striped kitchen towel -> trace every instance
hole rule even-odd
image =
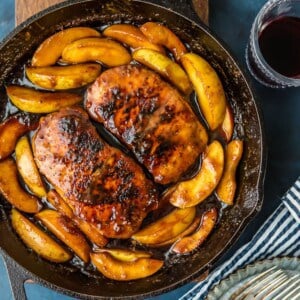
[[[234,254],[232,258],[213,271],[205,280],[197,284],[190,290],[179,299],[181,300],[186,300],[195,299],[204,300],[209,290],[223,279],[233,272],[243,267],[248,264],[258,260],[280,256],[300,256],[300,176],[295,183],[283,197],[282,202],[276,210],[265,222],[250,242],[243,246]]]

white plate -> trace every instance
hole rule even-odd
[[[224,279],[209,292],[207,296],[207,300],[225,300],[234,299],[233,295],[237,292],[244,286],[253,278],[263,272],[277,265],[277,268],[282,270],[290,277],[296,274],[300,274],[300,259],[295,257],[284,257],[282,258],[275,258],[270,260],[266,260],[258,261],[243,268],[230,275],[228,278]]]

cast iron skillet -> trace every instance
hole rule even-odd
[[[22,24],[7,37],[3,42],[0,49],[0,120],[4,118],[7,110],[7,99],[5,92],[4,85],[12,80],[14,72],[18,71],[21,65],[29,59],[37,47],[46,37],[63,28],[77,25],[99,26],[117,21],[130,21],[142,23],[147,20],[161,21],[166,23],[182,40],[188,42],[193,50],[206,58],[217,71],[222,80],[228,98],[234,110],[236,126],[235,135],[243,139],[245,143],[243,158],[238,171],[238,186],[236,204],[231,208],[225,209],[220,223],[209,239],[199,251],[187,256],[181,256],[175,264],[168,265],[156,274],[148,278],[131,282],[115,282],[101,277],[97,278],[90,278],[80,272],[71,272],[66,266],[53,264],[43,260],[28,250],[12,230],[9,222],[8,213],[10,208],[4,199],[0,199],[0,249],[6,261],[11,281],[13,291],[17,299],[25,299],[23,284],[26,279],[31,279],[48,287],[76,297],[90,299],[112,297],[118,298],[145,297],[156,295],[173,289],[197,277],[207,269],[211,268],[213,264],[238,237],[247,223],[260,209],[262,202],[262,188],[265,168],[264,141],[260,114],[248,83],[235,61],[225,48],[199,20],[193,10],[190,3],[184,1],[160,0],[144,1],[107,0],[95,1],[80,0],[66,2],[55,6],[35,16]]]

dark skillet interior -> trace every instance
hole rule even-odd
[[[15,72],[20,71],[20,67],[30,58],[37,47],[44,39],[62,28],[81,25],[100,27],[117,21],[142,23],[150,19],[156,21],[165,22],[180,38],[191,46],[192,51],[199,53],[209,61],[217,71],[222,80],[228,99],[233,108],[235,116],[235,135],[241,138],[245,141],[244,155],[238,171],[238,186],[236,203],[233,207],[225,209],[220,223],[208,240],[199,250],[191,255],[178,257],[172,265],[167,265],[156,274],[148,278],[131,282],[115,282],[102,277],[90,278],[80,272],[72,272],[66,266],[49,263],[39,258],[28,250],[14,233],[11,228],[8,221],[9,205],[1,198],[0,247],[18,263],[33,274],[33,279],[50,287],[78,297],[126,297],[138,296],[143,297],[162,293],[174,288],[198,276],[216,260],[237,238],[244,227],[260,208],[262,199],[262,184],[264,172],[264,161],[263,138],[260,116],[253,96],[243,75],[231,56],[215,38],[203,27],[172,11],[156,5],[139,1],[104,0],[100,1],[74,1],[59,6],[30,20],[25,24],[17,29],[3,44],[0,53],[0,120],[4,119],[7,113],[7,99],[4,87],[5,83],[11,82]],[[171,1],[161,1],[165,5],[173,5]]]

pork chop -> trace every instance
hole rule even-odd
[[[131,158],[127,156],[117,149],[110,146],[103,141],[90,121],[86,112],[80,108],[65,108],[41,118],[39,126],[33,138],[33,149],[35,160],[40,171],[63,198],[70,206],[78,217],[94,224],[101,230],[106,237],[113,238],[128,238],[139,228],[147,213],[157,207],[158,199],[157,191],[154,185],[144,174],[140,166]]]
[[[161,79],[159,75],[143,67],[135,65],[126,65],[109,69],[101,74],[88,90],[85,105],[88,112],[93,119],[104,124],[105,127],[133,152],[139,162],[147,168],[157,183],[166,184],[178,181],[182,176],[195,162],[204,149],[208,139],[206,131],[187,102],[177,90]]]

